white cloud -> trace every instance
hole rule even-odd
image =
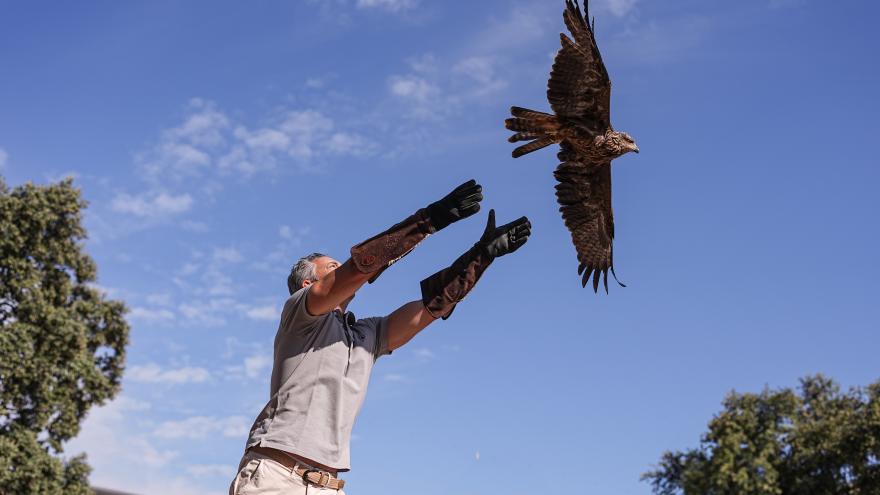
[[[174,315],[170,310],[162,308],[163,309],[153,309],[141,307],[133,307],[128,315],[132,319],[152,322],[169,321],[174,320]]]
[[[231,477],[231,473],[235,473],[237,467],[233,465],[207,464],[195,464],[193,465],[186,466],[186,472],[191,475],[197,477],[207,477],[220,478]]]
[[[0,148],[0,170],[3,170],[8,160],[8,153],[2,148]]]
[[[439,88],[420,77],[413,75],[408,75],[404,76],[392,76],[390,80],[390,90],[394,95],[422,102],[426,101],[433,96],[439,95]]]
[[[78,436],[65,445],[65,452],[70,455],[84,451],[88,456],[88,461],[93,469],[90,479],[91,485],[111,488],[136,493],[161,493],[171,495],[201,495],[210,492],[191,480],[183,480],[166,471],[173,468],[173,461],[181,456],[177,450],[160,448],[145,434],[138,431],[134,424],[136,418],[140,418],[151,409],[150,404],[123,396],[107,404],[89,411]]]
[[[472,90],[475,96],[481,96],[498,91],[506,87],[507,83],[497,77],[495,64],[491,58],[487,57],[469,57],[456,64],[453,68],[454,72],[465,76],[473,80],[475,84]]]
[[[280,317],[280,313],[275,305],[267,305],[265,306],[259,306],[250,308],[246,312],[247,317],[257,320],[268,320],[275,321]]]
[[[700,16],[688,16],[688,17],[633,24],[623,31],[613,36],[608,42],[603,44],[603,55],[625,62],[637,64],[663,64],[683,57],[698,50],[706,35],[712,31],[712,22],[709,18]]]
[[[322,156],[365,156],[376,153],[378,146],[366,136],[340,125],[325,113],[312,109],[290,109],[280,112],[273,111],[272,116],[261,120],[262,125],[250,126],[229,116],[215,103],[195,97],[188,105],[182,122],[178,125],[161,131],[155,144],[135,157],[144,178],[150,185],[147,191],[137,195],[119,195],[113,203],[114,210],[149,217],[156,210],[160,213],[177,213],[187,210],[194,203],[193,193],[211,198],[224,188],[223,180],[230,178],[248,178],[258,174],[287,169],[298,171],[311,171],[320,166]],[[174,195],[167,191],[189,187],[188,193]],[[203,224],[195,224],[193,230],[203,231]],[[198,182],[198,188],[191,187]]]
[[[205,416],[195,416],[178,421],[167,421],[160,424],[154,431],[155,436],[167,439],[191,439],[196,440],[205,438],[212,434],[220,434],[225,437],[236,438],[247,437],[250,425],[250,420],[243,416],[232,416],[224,418],[220,418]]]
[[[256,354],[245,359],[244,364],[244,370],[248,378],[258,378],[264,369],[271,367],[272,363],[272,358],[270,355],[262,354]]]
[[[622,17],[628,14],[635,6],[638,0],[600,0],[597,4],[598,9],[601,10],[606,11],[618,17]]]
[[[266,128],[257,130],[252,132],[243,127],[238,127],[235,132],[235,137],[239,138],[249,148],[269,151],[274,150],[286,150],[290,144],[290,137],[286,134],[278,130]]]
[[[215,248],[213,254],[213,259],[218,262],[235,263],[242,261],[244,258],[240,252],[232,246],[227,248]]]
[[[419,348],[414,351],[417,358],[425,361],[433,359],[435,356],[434,352],[427,348]]]
[[[324,145],[329,154],[348,156],[369,156],[378,151],[379,147],[373,142],[360,135],[351,133],[342,132],[338,132],[331,135]]]
[[[488,97],[507,87],[507,83],[499,74],[499,64],[492,55],[469,55],[457,61],[444,62],[429,54],[408,61],[410,72],[406,74],[396,74],[388,77],[388,89],[390,94],[409,109],[409,116],[424,120],[441,120],[460,111],[468,105],[486,102]]]
[[[111,205],[112,209],[119,212],[132,214],[136,216],[147,218],[157,218],[168,215],[172,215],[182,213],[190,209],[193,203],[193,198],[188,194],[173,195],[163,192],[158,193],[145,193],[138,195],[131,195],[124,193],[117,194],[113,200]]]
[[[507,53],[518,47],[529,46],[544,36],[548,29],[555,29],[562,20],[562,2],[558,4],[538,3],[528,6],[520,5],[507,10],[505,17],[492,19],[485,28],[480,30],[480,35],[469,43],[474,52],[481,54],[491,54],[495,55]]]
[[[407,377],[401,374],[393,373],[386,373],[383,378],[385,381],[401,383],[402,382],[408,382],[409,380]]]
[[[172,384],[201,383],[206,381],[210,378],[210,374],[206,369],[199,367],[186,367],[175,369],[164,370],[158,365],[153,363],[142,366],[134,366],[127,370],[126,377],[134,382]]]
[[[411,9],[417,6],[418,2],[415,0],[357,0],[357,6],[364,9],[371,8],[376,8],[394,12],[398,12]]]
[[[181,126],[166,131],[175,138],[183,139],[194,145],[205,146],[217,146],[224,142],[222,131],[230,126],[230,120],[223,112],[218,110],[214,103],[200,98],[193,98],[190,102],[190,107],[194,110]]]
[[[147,295],[146,300],[149,303],[158,306],[173,306],[173,300],[171,294],[164,292],[161,293],[154,293]]]
[[[290,144],[286,151],[292,156],[304,159],[312,158],[316,154],[319,142],[324,140],[326,136],[334,127],[333,121],[322,113],[311,110],[291,111],[280,125],[281,131],[290,136]]]
[[[179,312],[192,323],[208,326],[216,326],[223,325],[226,321],[221,314],[234,304],[234,300],[223,298],[204,301],[196,301],[185,303],[181,303],[178,307]]]

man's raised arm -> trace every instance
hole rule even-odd
[[[456,305],[470,292],[483,273],[495,258],[514,252],[527,242],[531,232],[531,224],[527,218],[523,217],[500,227],[496,227],[494,210],[490,210],[489,216],[484,233],[474,246],[457,259],[448,267],[421,281],[422,300],[407,303],[389,315],[387,326],[387,349],[393,350],[407,343],[420,331],[438,318],[448,319]]]
[[[483,199],[481,186],[473,179],[456,188],[443,198],[418,211],[389,229],[351,248],[351,258],[337,268],[318,278],[310,289],[306,300],[308,312],[313,315],[323,314],[332,310],[351,297],[367,281],[372,282],[388,267],[406,255],[429,235],[434,233],[457,221],[472,215],[479,211],[479,202]]]

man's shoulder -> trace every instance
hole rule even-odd
[[[327,318],[328,314],[318,315],[311,315],[308,311],[305,302],[310,285],[298,290],[289,296],[284,305],[281,316],[280,329],[286,329],[309,328],[318,322]]]

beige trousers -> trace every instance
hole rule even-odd
[[[302,478],[293,473],[281,464],[263,455],[248,451],[242,458],[237,475],[230,485],[229,495],[345,495],[344,490],[335,490],[306,483]]]

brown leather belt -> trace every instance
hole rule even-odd
[[[265,456],[289,469],[294,474],[302,478],[304,482],[313,484],[317,486],[329,488],[335,490],[339,490],[343,488],[345,481],[337,478],[331,473],[326,471],[315,469],[299,461],[279,450],[272,448],[255,446],[248,449],[249,452],[253,452]]]

